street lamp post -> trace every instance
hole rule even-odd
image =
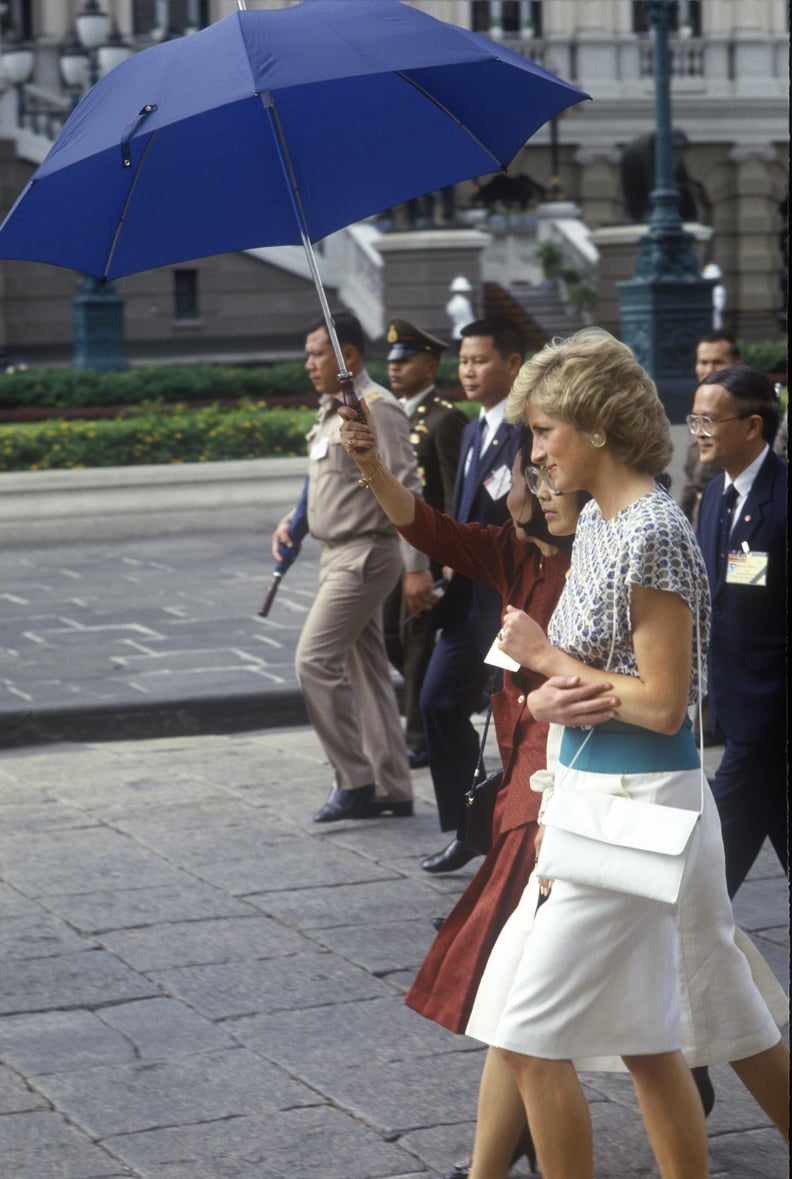
[[[655,108],[655,187],[651,194],[652,210],[648,231],[640,240],[633,279],[618,284],[621,313],[621,335],[655,381],[671,422],[682,422],[691,402],[696,342],[712,329],[712,281],[701,278],[692,235],[684,230],[678,206],[679,195],[673,177],[673,165],[668,34],[672,23],[673,0],[643,0],[654,36]]]
[[[74,342],[72,366],[78,369],[91,369],[98,372],[121,371],[128,369],[124,338],[124,301],[111,281],[101,281],[86,275],[79,295],[73,299],[73,328]],[[62,58],[62,68],[67,82],[78,85],[86,65],[88,86],[92,86],[110,69],[132,52],[125,46],[115,25],[95,0],[85,0],[83,8],[75,19],[77,45],[68,46]],[[79,63],[79,47],[85,52],[83,62]]]

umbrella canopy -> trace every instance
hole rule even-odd
[[[83,98],[0,228],[0,256],[56,264],[107,279],[207,255],[270,245],[314,242],[346,225],[415,196],[507,165],[538,126],[588,95],[509,50],[395,0],[306,0],[301,4],[281,10],[240,11],[195,34],[146,49],[117,66]]]

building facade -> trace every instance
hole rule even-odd
[[[785,326],[786,232],[788,177],[788,7],[785,0],[677,0],[671,37],[673,123],[678,136],[680,174],[691,220],[704,224],[702,261],[719,265],[727,293],[726,326],[747,340],[777,336]],[[593,234],[636,230],[648,214],[645,197],[651,187],[654,86],[652,45],[643,0],[418,0],[417,5],[440,18],[484,33],[589,91],[593,99],[541,129],[513,160],[510,173],[572,203]],[[163,37],[184,35],[236,10],[236,0],[99,0],[98,6],[114,19],[105,43],[87,55],[75,40],[75,17],[84,10],[83,0],[5,0],[0,6],[0,214],[5,212],[43,156],[78,95],[121,51],[140,49]],[[290,351],[317,310],[309,275],[296,250],[283,249],[206,260],[122,280],[117,287],[126,300],[126,334],[132,359]],[[71,300],[79,288],[79,275],[29,263],[0,261],[0,346],[12,360],[68,362],[71,339]],[[477,198],[475,185],[457,185],[456,200],[460,213]],[[286,7],[290,0],[248,0],[248,8]],[[329,274],[329,287],[343,289],[343,275]],[[378,254],[374,234],[368,252]]]

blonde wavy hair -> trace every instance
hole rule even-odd
[[[522,366],[512,386],[505,408],[506,419],[513,424],[525,423],[528,405],[571,424],[583,434],[602,433],[617,458],[626,465],[654,476],[665,470],[673,454],[669,422],[654,383],[638,362],[630,349],[603,328],[585,328],[566,339],[555,339]]]

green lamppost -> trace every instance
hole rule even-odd
[[[98,372],[121,371],[128,368],[124,337],[124,300],[117,292],[112,282],[103,283],[90,276],[85,276],[80,294],[73,299],[73,320],[74,342],[72,367],[90,369]],[[76,19],[77,38],[87,57],[87,84],[92,87],[106,71],[132,52],[123,43],[112,25],[111,19],[101,8],[96,0],[86,0]]]
[[[670,420],[679,424],[689,411],[694,387],[695,343],[712,329],[712,281],[701,278],[692,235],[684,230],[678,206],[678,192],[673,177],[670,88],[670,68],[668,36],[672,21],[673,0],[644,0],[654,37],[655,104],[655,188],[651,194],[652,208],[648,231],[640,240],[633,279],[618,283],[621,317],[621,336],[654,379]]]

